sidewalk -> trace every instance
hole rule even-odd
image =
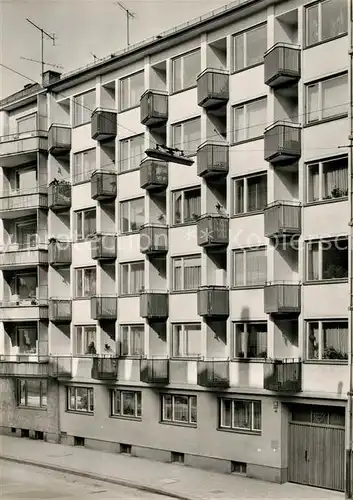
[[[113,454],[82,448],[65,446],[26,439],[7,436],[0,436],[0,458],[39,466],[111,482],[169,496],[183,500],[218,500],[222,499],[237,500],[270,498],[279,500],[296,499],[343,499],[344,495],[339,493],[287,483],[282,485],[260,481],[235,475],[226,475],[185,467],[181,465],[161,463],[119,454]]]

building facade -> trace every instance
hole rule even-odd
[[[31,85],[0,102],[0,207],[2,248],[0,255],[0,390],[2,432],[219,470],[279,482],[290,481],[343,491],[345,487],[350,353],[349,282],[350,230],[350,85],[349,1],[327,0],[318,2],[249,0],[236,3],[67,75],[45,72],[42,86]],[[144,151],[163,144],[178,149],[194,163],[190,166],[147,157]]]

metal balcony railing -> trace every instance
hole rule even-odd
[[[100,108],[96,108],[93,112],[91,118],[91,135],[93,140],[102,141],[115,138],[117,134],[117,111]]]
[[[165,189],[168,185],[168,163],[160,160],[152,159],[146,159],[140,163],[140,188],[148,190],[161,190]]]
[[[149,358],[151,359],[141,359],[140,364],[140,381],[149,384],[169,385],[169,359]]]
[[[224,246],[228,245],[229,241],[229,217],[225,215],[221,214],[209,214],[209,213],[201,216],[197,221],[197,242],[199,246],[207,247],[220,246]]]
[[[273,359],[275,360],[267,359],[264,365],[264,388],[268,390],[277,392],[296,393],[300,392],[302,389],[302,362],[298,359],[286,358],[284,359]]]
[[[168,317],[169,313],[169,295],[167,291],[145,290],[140,293],[140,316],[144,318],[153,319],[164,319]]]
[[[91,258],[95,260],[107,260],[116,259],[117,255],[117,239],[116,235],[112,234],[104,233],[96,233],[91,239]]]
[[[67,209],[71,207],[71,196],[72,191],[71,188],[71,184],[65,181],[61,180],[59,181],[53,181],[49,184],[48,193],[48,205],[50,209],[54,211],[59,210]]]
[[[207,285],[199,287],[197,295],[197,308],[199,316],[210,317],[227,317],[229,314],[229,289],[224,286],[218,286],[214,285],[210,286]]]
[[[52,124],[49,129],[48,134],[48,151],[54,156],[61,156],[69,154],[71,147],[72,138],[71,137],[71,127],[67,125],[56,124]]]
[[[109,320],[117,318],[117,295],[102,295],[98,296],[91,297],[91,318],[97,320]]]
[[[301,76],[301,65],[300,56],[301,54],[300,47],[295,45],[280,42],[268,49],[264,56],[264,63],[265,83],[274,89],[283,86],[287,86],[298,81]]]
[[[276,201],[267,205],[264,210],[264,228],[265,236],[271,238],[293,236],[297,236],[301,234],[301,206],[299,202],[280,201]]]
[[[114,356],[95,356],[93,359],[93,363],[91,375],[93,379],[102,380],[116,380],[118,376],[118,358]]]
[[[226,177],[229,171],[229,145],[225,143],[209,142],[205,142],[198,147],[197,154],[197,175],[205,178]]]
[[[147,126],[153,126],[160,125],[164,123],[168,120],[168,94],[162,91],[149,89],[142,94],[140,101],[140,119],[141,123]]]
[[[265,284],[264,291],[264,301],[265,313],[270,314],[278,315],[285,314],[299,314],[301,310],[301,305],[300,284],[291,282],[271,282]]]
[[[54,267],[59,266],[70,265],[72,261],[72,244],[70,241],[66,241],[53,239],[49,241],[48,249],[49,257],[49,264]]]
[[[217,108],[227,103],[229,99],[229,75],[228,71],[218,69],[208,68],[201,73],[197,78],[198,104],[205,108]]]
[[[198,385],[205,387],[214,388],[225,388],[229,387],[230,382],[229,375],[229,360],[211,360],[202,360],[198,361],[198,368],[197,381]]]
[[[147,223],[140,228],[140,252],[144,254],[148,254],[165,253],[168,251],[168,226],[163,224],[151,223]]]
[[[301,130],[300,125],[288,122],[277,122],[266,128],[264,134],[264,144],[265,154],[264,156],[265,160],[274,164],[279,164],[292,163],[298,160],[301,155]]]
[[[95,200],[103,200],[112,199],[117,196],[117,177],[116,172],[109,170],[97,170],[92,173],[91,178],[91,198]]]
[[[49,320],[53,322],[70,322],[72,318],[72,300],[64,298],[57,298],[51,297],[49,301]]]
[[[49,376],[53,378],[63,378],[67,379],[72,378],[73,374],[73,358],[71,355],[63,356],[49,356]]]

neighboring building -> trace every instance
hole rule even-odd
[[[250,0],[232,4],[198,20],[122,51],[93,65],[62,76],[47,71],[43,88],[32,86],[0,102],[1,231],[4,246],[0,255],[1,283],[1,419],[2,431],[191,465],[281,482],[290,481],[339,490],[344,490],[346,409],[349,384],[349,292],[350,148],[344,148],[350,134],[348,0],[327,0],[320,2]],[[195,160],[190,167],[145,158],[144,151],[157,143],[179,148]]]

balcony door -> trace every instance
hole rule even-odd
[[[18,297],[19,301],[29,301],[33,300],[37,298],[37,275],[35,272],[30,274],[21,274],[15,276],[13,290],[13,294]]]
[[[33,189],[37,187],[37,171],[36,167],[30,167],[28,168],[21,168],[16,171],[15,176],[14,189],[23,193],[27,192],[29,194],[33,193]]]
[[[29,220],[25,222],[17,222],[16,227],[16,243],[18,244],[20,249],[32,248],[36,246],[37,234],[37,224],[36,220]]]
[[[16,334],[17,332],[17,339],[19,354],[31,357],[31,355],[35,357],[37,353],[37,344],[38,340],[37,335],[37,326],[26,326],[21,327],[17,327]]]

